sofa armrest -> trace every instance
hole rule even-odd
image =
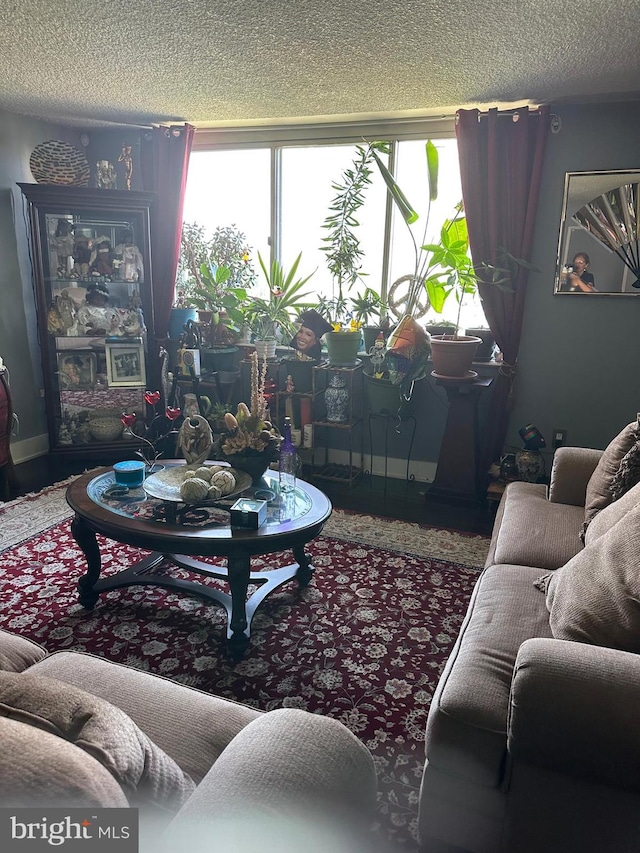
[[[47,656],[47,651],[41,646],[21,636],[0,629],[0,670],[15,672],[22,672],[32,665],[43,659]]]
[[[573,447],[560,447],[555,452],[552,467],[548,497],[551,502],[568,504],[578,506],[584,506],[586,502],[586,487],[598,463],[603,451],[589,448]]]
[[[620,788],[640,790],[640,739],[636,736],[640,695],[640,656],[612,649],[561,640],[536,638],[524,642],[518,652],[512,681],[508,733],[508,750],[512,761],[553,771]]]
[[[342,825],[345,830],[362,832],[372,819],[375,809],[377,782],[372,756],[368,750],[344,725],[330,718],[295,709],[278,709],[264,714],[250,723],[234,737],[170,825],[168,836],[184,839],[186,833],[193,839],[197,851],[201,832],[205,843],[215,829],[217,840],[229,833],[237,841],[239,834],[248,842],[252,839],[259,849],[272,849],[268,844],[277,842],[279,850],[288,850],[287,833],[296,834],[302,821],[311,832],[327,821],[327,827]]]

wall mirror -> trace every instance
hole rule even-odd
[[[566,172],[555,281],[555,294],[602,296],[640,296],[640,249],[639,245],[640,199],[640,169],[614,171]],[[585,258],[590,262],[583,274]]]

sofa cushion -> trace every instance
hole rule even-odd
[[[592,544],[597,538],[606,533],[635,506],[640,503],[640,483],[638,483],[621,497],[611,503],[601,511],[597,513],[589,525],[585,535],[585,546]]]
[[[47,653],[45,649],[32,641],[12,633],[0,629],[0,671],[20,672],[44,658]]]
[[[111,773],[94,758],[71,743],[49,732],[39,729],[19,720],[0,717],[0,801],[3,807],[49,806],[72,807],[102,807],[106,808],[127,807],[129,803],[121,787]]]
[[[534,637],[552,637],[544,598],[532,585],[540,569],[518,565],[494,565],[484,570],[475,588],[466,618],[455,646],[438,684],[428,715],[426,739],[426,754],[428,762],[436,769],[483,786],[494,787],[500,784],[504,769],[508,709],[512,675],[519,647],[525,640]]]
[[[551,577],[547,586],[546,601],[550,614],[550,624],[553,636],[559,639],[571,640],[638,653],[640,649],[640,506],[636,505],[607,532],[598,538]]]
[[[153,743],[124,712],[102,699],[53,679],[27,672],[16,673],[0,672],[0,715],[28,724],[72,743],[101,763],[114,777],[132,802],[142,805],[148,803],[169,811],[177,811],[195,789],[193,781],[181,771],[177,764]]]
[[[604,451],[596,468],[587,485],[584,519],[581,535],[582,541],[585,541],[586,530],[596,514],[610,504],[613,500],[611,490],[612,483],[620,467],[622,460],[640,438],[640,414],[639,419],[629,424],[612,440]]]
[[[545,485],[514,482],[507,486],[503,500],[501,523],[494,535],[495,545],[493,552],[493,561],[500,564],[523,565],[547,569],[556,569],[563,565],[582,548],[576,533],[584,516],[584,509],[580,507],[550,502],[547,498]]]

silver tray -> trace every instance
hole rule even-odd
[[[150,496],[164,501],[186,503],[180,493],[180,487],[184,481],[188,469],[185,465],[165,468],[147,477],[143,483],[143,490]],[[236,479],[236,487],[227,494],[217,500],[232,498],[242,493],[252,485],[252,478],[248,473],[232,468],[224,468],[230,471]],[[198,504],[205,504],[209,501],[205,499]]]

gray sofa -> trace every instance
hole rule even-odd
[[[372,757],[364,745],[339,721],[294,709],[279,709],[267,713],[183,686],[170,680],[91,656],[66,651],[52,654],[24,638],[0,630],[0,801],[4,807],[38,806],[138,807],[140,816],[140,851],[210,850],[215,837],[215,849],[299,851],[303,837],[305,850],[364,850],[376,849],[369,831],[374,812],[377,786]]]
[[[517,482],[508,485],[497,512],[489,556],[474,591],[462,629],[433,697],[426,729],[426,762],[420,794],[419,833],[424,853],[465,850],[475,853],[564,853],[613,850],[617,853],[640,850],[640,656],[615,648],[566,620],[566,613],[553,611],[561,604],[557,589],[562,580],[587,578],[593,587],[608,568],[616,573],[623,564],[632,578],[620,598],[631,617],[608,613],[607,587],[594,609],[608,614],[597,627],[607,629],[619,618],[629,632],[625,642],[640,652],[640,570],[640,483],[612,500],[611,478],[633,463],[637,470],[640,428],[631,423],[605,451],[564,447],[555,454],[549,486]],[[591,519],[583,545],[579,536],[586,518]],[[555,606],[548,591],[554,577],[556,589]],[[577,587],[587,607],[589,595]]]

